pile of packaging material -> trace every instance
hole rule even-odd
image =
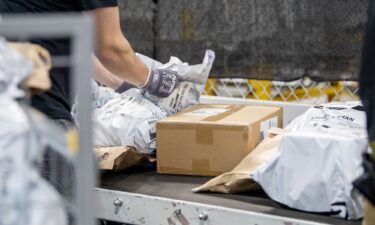
[[[104,146],[108,147],[113,146],[133,146],[142,153],[152,153],[156,147],[155,138],[156,129],[155,126],[156,121],[166,118],[166,113],[161,110],[161,109],[141,95],[138,90],[132,89],[125,93],[118,95],[108,101],[101,107],[93,110],[94,134],[94,144],[97,146]]]
[[[0,104],[2,108],[0,112],[0,197],[0,215],[8,215],[0,217],[0,224],[8,225],[15,224],[57,224],[62,225],[67,224],[66,214],[63,202],[58,193],[40,175],[36,166],[41,157],[42,146],[38,136],[31,131],[32,127],[26,109],[21,106],[15,99],[23,96],[24,92],[18,88],[19,84],[33,71],[33,64],[16,51],[8,46],[7,42],[3,39],[0,39]]]
[[[292,208],[304,211],[328,214],[338,217],[349,219],[357,219],[362,217],[364,212],[361,203],[361,197],[354,189],[352,183],[362,172],[362,154],[368,150],[366,130],[366,117],[360,102],[337,103],[333,102],[311,108],[293,121],[284,129],[278,129],[274,128],[268,131],[267,137],[235,167],[230,171],[212,179],[201,186],[192,190],[196,192],[205,191],[228,193],[237,193],[257,190],[261,188],[274,200]]]
[[[142,55],[136,54],[150,69],[155,68],[169,69],[177,72],[181,77],[182,81],[173,93],[168,98],[159,98],[137,89],[133,88],[121,94],[118,94],[108,88],[100,87],[94,84],[93,104],[94,138],[94,144],[97,146],[107,147],[118,146],[131,146],[136,148],[139,152],[149,154],[154,153],[156,146],[156,122],[199,102],[200,95],[208,78],[209,73],[212,67],[215,56],[213,51],[207,49],[203,62],[197,65],[191,65],[182,62],[175,57],[171,57],[170,61],[164,65],[154,60]],[[74,110],[72,115],[76,117]]]
[[[363,215],[363,210],[359,193],[353,190],[352,182],[362,173],[362,156],[368,149],[366,130],[366,119],[362,105],[358,102],[349,102],[345,103],[329,103],[312,108],[294,121],[286,128],[292,131],[284,135],[279,145],[278,150],[270,159],[259,167],[250,176],[259,183],[267,194],[274,200],[293,208],[305,211],[321,213],[328,213],[333,216],[349,219],[360,219]]]

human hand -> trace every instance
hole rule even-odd
[[[151,69],[150,74],[147,80],[145,85],[141,87],[141,88],[145,90],[151,94],[157,96],[161,98],[165,98],[172,94],[176,87],[178,86],[180,79],[177,73],[177,72],[171,70],[163,69]]]

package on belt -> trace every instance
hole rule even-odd
[[[153,153],[156,148],[156,133],[155,122],[184,109],[192,105],[199,103],[200,95],[208,78],[215,56],[213,51],[207,50],[202,64],[195,65],[191,65],[182,62],[175,57],[171,57],[170,61],[164,65],[148,57],[138,54],[136,55],[150,68],[160,68],[173,70],[179,73],[183,80],[172,94],[172,95],[166,98],[159,98],[137,89],[133,88],[121,94],[117,94],[112,90],[97,86],[94,82],[93,87],[93,97],[94,101],[93,105],[94,137],[94,141],[95,145],[104,147],[119,146],[132,146],[142,153],[148,154]]]
[[[293,208],[305,211],[321,213],[328,213],[333,216],[349,219],[357,219],[363,217],[363,210],[360,196],[353,188],[352,183],[362,172],[362,154],[368,149],[365,125],[366,120],[363,108],[359,102],[349,102],[347,103],[332,103],[320,105],[310,109],[304,114],[291,123],[288,128],[293,131],[285,135],[282,139],[277,152],[270,160],[259,167],[251,176],[254,180],[258,182],[269,196],[274,200]]]
[[[353,101],[349,102],[335,102],[323,104],[311,108],[291,122],[286,128],[287,130],[295,131],[307,128],[312,128],[317,131],[321,130],[325,132],[329,132],[331,131],[336,134],[340,134],[341,133],[345,134],[349,132],[349,135],[356,135],[366,137],[367,135],[366,129],[364,129],[366,126],[366,119],[363,105],[358,101]]]
[[[0,156],[0,215],[7,215],[0,217],[0,224],[8,225],[15,224],[52,224],[63,225],[67,224],[66,214],[63,201],[53,187],[46,182],[40,175],[38,169],[35,165],[42,155],[43,144],[32,128],[27,110],[18,103],[15,98],[23,97],[24,92],[17,87],[32,71],[32,64],[17,52],[9,48],[4,40],[0,38],[0,105],[2,109],[0,112]]]
[[[269,129],[273,127],[281,127],[282,117],[282,111],[281,107],[265,106],[237,105],[226,105],[198,104],[163,120],[157,122],[157,167],[158,173],[169,174],[197,175],[202,176],[215,176],[229,171],[235,167],[246,155],[253,151],[259,142],[264,139]]]
[[[97,146],[107,147],[116,146],[132,146],[142,153],[150,154],[153,153],[156,147],[156,130],[155,125],[158,120],[166,118],[166,113],[141,95],[138,90],[132,89],[106,102],[101,108],[93,109],[94,137],[94,144]]]

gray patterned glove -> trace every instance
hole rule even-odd
[[[177,73],[177,72],[169,70],[163,69],[151,69],[149,77],[145,85],[141,88],[145,90],[151,94],[157,96],[161,98],[165,98],[172,94],[172,93],[178,85],[179,83],[179,77]]]

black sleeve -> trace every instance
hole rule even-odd
[[[81,6],[81,10],[83,11],[92,10],[100,8],[111,7],[118,6],[118,4],[117,0],[79,0]]]

